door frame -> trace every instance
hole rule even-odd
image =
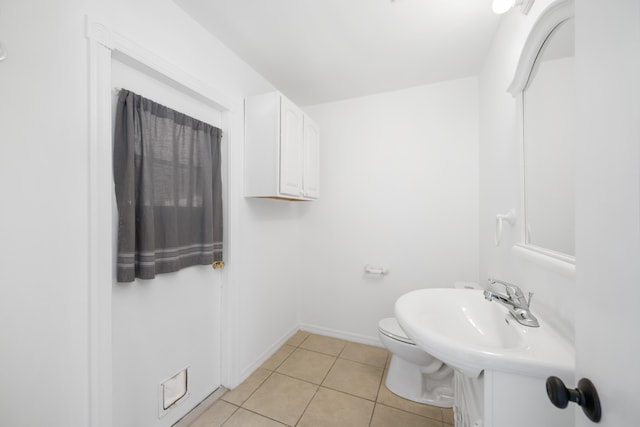
[[[86,35],[89,46],[89,145],[88,153],[89,199],[88,283],[89,287],[88,313],[89,339],[89,427],[112,427],[113,383],[112,344],[112,290],[115,267],[113,260],[112,199],[114,194],[112,172],[112,127],[111,98],[112,94],[111,63],[113,57],[126,60],[150,69],[189,94],[213,107],[221,113],[223,135],[223,199],[226,203],[224,207],[224,251],[225,267],[221,272],[221,307],[220,320],[221,330],[220,371],[222,384],[234,384],[235,370],[232,356],[237,345],[234,339],[233,329],[238,324],[234,320],[235,307],[237,303],[236,292],[233,260],[237,258],[238,248],[230,243],[229,236],[233,236],[238,228],[237,215],[233,215],[241,189],[237,180],[232,180],[230,171],[236,171],[242,158],[242,144],[238,141],[243,122],[238,115],[243,110],[241,101],[237,102],[216,88],[212,87],[168,61],[124,36],[112,31],[105,25],[86,16]]]

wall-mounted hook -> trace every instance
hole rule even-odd
[[[503,223],[505,221],[511,225],[514,225],[516,220],[516,216],[515,212],[512,208],[510,211],[505,214],[497,214],[496,216],[495,229],[495,233],[494,237],[496,246],[500,246],[501,241],[502,237]]]

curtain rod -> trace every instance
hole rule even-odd
[[[220,131],[221,136],[223,137],[225,136],[225,132],[220,128],[217,126],[211,124],[205,120],[196,119],[215,127],[216,128]],[[117,86],[114,86],[112,89],[113,94],[118,95],[121,90],[126,90],[122,88]],[[166,107],[169,108],[171,107]]]

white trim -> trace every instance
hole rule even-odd
[[[89,356],[90,360],[89,385],[89,427],[112,427],[113,386],[112,381],[112,288],[115,269],[113,261],[112,204],[113,191],[111,139],[111,61],[113,57],[147,67],[153,72],[186,90],[190,94],[209,103],[222,113],[223,145],[227,150],[223,170],[224,188],[227,192],[225,212],[225,268],[221,274],[223,308],[231,307],[221,312],[221,380],[227,384],[234,379],[233,355],[237,347],[233,331],[237,324],[232,316],[233,308],[237,304],[234,283],[234,261],[240,252],[229,243],[229,236],[234,235],[239,227],[236,217],[236,200],[241,193],[237,183],[231,182],[229,169],[237,167],[230,161],[238,156],[237,150],[241,150],[236,112],[242,112],[242,102],[234,103],[231,98],[196,78],[175,65],[123,36],[112,32],[102,24],[86,16],[86,34],[89,44],[89,243]]]
[[[111,154],[110,131],[110,103],[103,101],[110,98],[111,70],[108,33],[102,25],[89,25],[87,19],[87,36],[89,40],[89,133],[89,269],[89,376],[89,421],[91,427],[110,427],[112,423],[112,379],[111,292],[113,272],[112,245]]]
[[[222,115],[222,128],[227,130],[223,136],[223,157],[226,161],[223,165],[223,199],[227,203],[224,212],[224,241],[223,258],[225,262],[225,266],[221,273],[221,325],[221,385],[231,388],[236,386],[235,380],[237,376],[236,356],[239,345],[236,330],[239,323],[237,319],[238,294],[236,286],[240,251],[237,246],[238,238],[233,241],[229,237],[238,235],[240,227],[238,215],[233,214],[239,211],[238,200],[242,198],[242,182],[230,179],[232,171],[240,171],[242,166],[242,156],[243,148],[241,139],[243,118],[241,114],[243,110],[243,99],[235,104],[227,104],[228,111]],[[241,177],[241,173],[235,172],[235,176]]]
[[[374,337],[357,334],[334,329],[322,327],[310,324],[300,324],[300,330],[320,335],[327,336],[352,342],[374,346],[379,347],[384,347],[378,336]]]
[[[513,81],[509,86],[508,90],[514,97],[522,93],[526,88],[530,79],[530,76],[534,74],[534,68],[536,64],[536,60],[546,40],[561,23],[574,16],[574,4],[573,0],[557,0],[546,8],[540,15],[530,32],[526,40],[518,63]]]
[[[160,57],[131,40],[117,33],[112,33],[111,36],[113,53],[119,56],[129,58],[155,72],[187,89],[198,98],[202,98],[210,103],[218,110],[222,112],[233,110],[233,103],[231,99],[216,89],[208,85],[180,68],[176,65]]]
[[[521,258],[550,270],[571,278],[575,277],[575,258],[561,253],[556,252],[532,245],[516,244],[512,248],[513,252]]]
[[[519,243],[513,246],[513,252],[527,260],[570,277],[575,277],[575,257],[529,244],[526,231],[527,222],[525,200],[524,119],[524,105],[523,94],[536,71],[538,63],[536,60],[544,48],[545,42],[554,32],[560,24],[574,16],[574,0],[557,0],[551,4],[541,13],[528,36],[525,42],[512,83],[508,86],[508,90],[516,99],[516,123],[519,152],[520,190],[520,220],[518,226]]]

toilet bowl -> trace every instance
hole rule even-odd
[[[391,361],[385,383],[388,389],[395,394],[407,399],[418,402],[448,408],[453,406],[453,369],[421,349],[410,339],[402,329],[395,318],[385,318],[380,321],[378,327],[379,336],[382,343],[392,354]]]

